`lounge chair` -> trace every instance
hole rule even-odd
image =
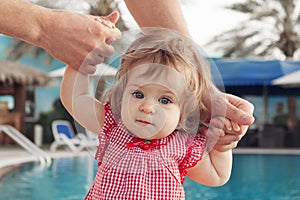
[[[95,147],[98,145],[96,137],[95,140],[91,138],[82,133],[77,133],[75,137],[73,128],[70,122],[66,120],[56,120],[52,122],[52,130],[54,138],[54,142],[51,144],[50,149],[52,151],[56,151],[56,149],[60,146],[66,146],[71,150],[74,152],[78,152],[82,150],[84,148],[91,147]]]

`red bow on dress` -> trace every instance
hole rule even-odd
[[[148,150],[152,147],[161,146],[166,144],[159,144],[157,139],[149,140],[139,138],[135,137],[132,141],[127,143],[126,146],[127,148],[134,147],[139,147],[143,149],[144,150]]]

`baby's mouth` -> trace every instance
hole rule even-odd
[[[146,125],[151,125],[152,123],[148,121],[142,120],[138,120],[140,119],[136,120],[137,123],[145,126]]]

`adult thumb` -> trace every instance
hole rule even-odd
[[[118,20],[120,15],[118,11],[113,11],[112,13],[105,17],[109,20],[109,21],[115,24]]]
[[[226,107],[226,116],[231,120],[241,125],[250,125],[255,122],[253,121],[255,120],[253,116],[252,117],[253,110],[251,106],[252,106],[252,104],[248,104],[247,106],[246,102],[244,105],[245,107],[241,109],[242,108],[237,108],[236,106],[229,104]]]

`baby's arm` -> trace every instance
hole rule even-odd
[[[187,175],[192,179],[202,184],[212,186],[219,186],[225,184],[229,179],[231,174],[232,164],[232,150],[240,139],[239,135],[241,135],[243,131],[239,125],[227,119],[214,118],[211,122],[212,126],[207,130],[207,136],[212,138],[217,137],[218,139],[216,143],[212,149],[208,153],[208,155],[204,154],[203,158],[198,163],[195,167],[189,169]],[[225,125],[220,128],[216,128],[219,126],[213,126],[218,124],[220,122]]]
[[[85,75],[75,70],[71,67],[67,66],[63,77],[61,86],[60,93],[61,100],[64,106],[67,110],[77,122],[79,122],[82,126],[95,133],[98,133],[101,129],[103,125],[104,117],[104,109],[102,104],[95,98],[88,95],[88,90],[89,80],[88,75]]]

